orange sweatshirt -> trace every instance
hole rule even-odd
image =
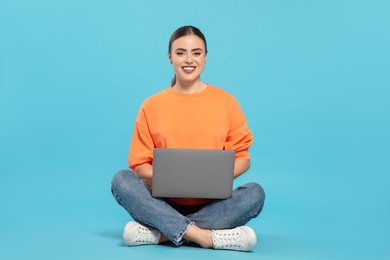
[[[236,150],[236,159],[250,159],[248,149],[253,141],[252,132],[247,128],[246,120],[238,103],[234,97],[222,89],[209,85],[205,89],[201,92],[193,94],[187,94],[174,91],[172,87],[168,88],[146,99],[139,110],[137,117],[129,154],[129,167],[136,171],[139,166],[146,163],[153,165],[153,148],[182,148],[205,149],[215,149]],[[200,205],[206,203],[211,200],[197,199],[177,199],[171,199],[176,203],[182,205]]]

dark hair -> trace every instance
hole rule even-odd
[[[186,36],[191,35],[195,35],[199,37],[203,40],[205,47],[205,52],[207,55],[207,44],[206,39],[203,33],[197,28],[193,26],[189,25],[185,26],[183,26],[177,29],[176,30],[172,35],[169,41],[168,52],[170,55],[171,51],[172,43],[177,39]],[[171,82],[171,86],[175,85],[176,83],[176,75],[175,75]]]

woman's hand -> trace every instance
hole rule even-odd
[[[234,174],[234,178],[236,178],[238,177],[247,171],[250,167],[250,160],[248,159],[236,159],[235,161]]]
[[[140,177],[148,183],[152,183],[153,172],[153,168],[151,164],[146,163],[141,165],[137,168],[136,172]]]

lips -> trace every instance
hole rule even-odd
[[[191,66],[183,66],[182,69],[187,73],[192,73],[195,69],[197,67]]]

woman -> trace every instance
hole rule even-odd
[[[263,189],[257,183],[248,183],[235,189],[231,198],[224,200],[214,200],[183,198],[158,199],[151,196],[151,186],[153,175],[153,148],[191,148],[236,150],[234,174],[235,178],[247,171],[250,165],[250,160],[248,150],[253,141],[252,134],[247,127],[245,118],[236,100],[227,92],[203,82],[200,77],[207,59],[207,46],[205,37],[200,30],[192,26],[183,26],[174,32],[169,42],[168,57],[175,71],[175,76],[170,87],[146,99],[142,105],[137,117],[129,154],[129,169],[118,172],[112,180],[112,193],[119,204],[125,208],[135,221],[126,224],[123,234],[124,242],[130,246],[164,243],[170,241],[179,246],[185,241],[191,241],[205,248],[225,249],[245,251],[251,250],[256,243],[256,234],[252,229],[244,225],[250,220],[258,216],[262,210],[265,197]]]

